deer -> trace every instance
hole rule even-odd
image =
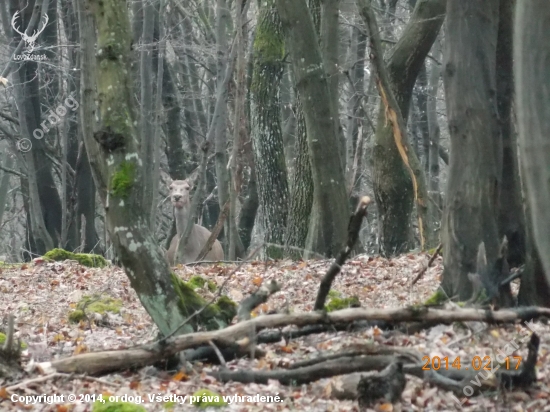
[[[192,185],[189,179],[186,180],[176,180],[172,181],[169,187],[170,191],[169,196],[174,209],[177,233],[170,242],[170,246],[165,255],[166,260],[170,266],[174,266],[179,263],[187,263],[194,262],[198,258],[199,254],[206,244],[211,234],[209,230],[195,223],[186,246],[180,244],[189,218],[190,208],[190,193]],[[224,259],[224,253],[221,243],[216,239],[211,248],[205,256],[204,260],[219,261]]]

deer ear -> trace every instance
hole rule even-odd
[[[197,168],[191,173],[190,173],[186,179],[187,183],[192,187],[194,187],[196,182],[199,180],[199,168]]]

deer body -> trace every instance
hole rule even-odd
[[[195,261],[206,243],[211,234],[209,230],[195,223],[186,246],[182,245],[180,241],[184,233],[189,216],[190,210],[190,199],[189,194],[191,187],[187,180],[174,180],[170,186],[170,198],[173,205],[176,222],[176,227],[177,233],[172,239],[168,250],[165,256],[169,264],[173,266],[179,263],[187,263]],[[205,255],[205,260],[211,260],[216,261],[224,259],[224,253],[220,242],[215,240],[210,251]]]

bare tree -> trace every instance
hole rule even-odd
[[[282,32],[281,21],[273,0],[262,5],[254,42],[254,58],[253,75],[251,87],[252,109],[252,132],[256,172],[260,204],[263,214],[263,225],[266,232],[266,242],[279,246],[268,246],[267,255],[273,258],[279,258],[283,256],[283,248],[287,221],[289,196],[288,181],[282,136],[279,97],[280,82],[283,72],[284,44],[284,37]]]
[[[550,178],[548,142],[550,138],[550,109],[547,93],[542,92],[550,87],[548,74],[550,70],[550,45],[547,40],[550,33],[550,27],[547,23],[550,18],[550,10],[544,0],[534,0],[529,2],[517,1],[514,41],[514,56],[519,134],[519,139],[523,163],[524,177],[533,225],[534,240],[548,280],[550,283],[550,239],[547,232],[550,221]]]
[[[276,0],[276,5],[287,33],[287,45],[292,61],[296,85],[302,102],[308,135],[308,143],[314,186],[314,196],[306,249],[332,257],[340,250],[346,239],[346,226],[349,210],[347,199],[344,174],[339,153],[338,137],[334,128],[334,113],[331,103],[329,87],[312,18],[304,0]]]

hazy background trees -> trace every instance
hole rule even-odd
[[[333,256],[345,242],[349,214],[361,194],[376,198],[375,218],[361,230],[361,250],[388,256],[443,244],[445,270],[441,287],[449,296],[467,299],[473,290],[468,274],[474,270],[479,243],[484,242],[489,268],[496,262],[502,237],[507,236],[511,266],[526,264],[519,298],[522,303],[548,302],[548,288],[542,268],[550,266],[536,246],[545,247],[543,231],[547,200],[539,171],[545,156],[545,97],[533,90],[546,81],[530,68],[548,69],[526,51],[527,39],[540,48],[545,28],[523,24],[532,9],[508,0],[489,0],[481,6],[477,0],[341,0],[214,0],[185,2],[178,0],[131,0],[125,9],[129,20],[127,72],[129,86],[126,106],[104,107],[92,97],[106,76],[99,65],[84,80],[83,61],[96,45],[82,41],[83,20],[72,0],[23,0],[11,0],[0,5],[1,37],[0,137],[4,149],[0,161],[0,253],[13,262],[31,259],[54,247],[100,253],[112,258],[121,253],[120,243],[115,249],[113,209],[130,206],[135,214],[143,212],[150,240],[165,247],[175,233],[172,211],[166,199],[168,180],[196,176],[202,190],[195,200],[197,220],[212,229],[226,204],[229,211],[220,238],[230,259],[242,258],[248,249],[265,242],[264,255],[271,258]],[[369,35],[357,5],[372,9],[378,23],[384,56],[379,57],[406,125],[406,136],[419,166],[409,170],[404,162],[373,71]],[[90,148],[102,139],[94,128],[122,108],[133,124],[125,133],[136,140],[124,159],[111,158],[119,145],[116,135],[108,142],[115,147],[100,155]],[[134,149],[140,170],[131,182],[139,187],[139,197],[130,201],[109,197],[113,175],[129,161]],[[18,10],[17,29],[39,32],[32,55],[47,55],[44,61],[25,61],[13,59],[28,48],[11,23]],[[410,172],[427,183],[425,188],[415,193]],[[518,158],[516,115],[524,149]],[[63,102],[72,95],[81,106],[72,109]],[[523,39],[512,62],[514,37]],[[32,134],[37,128],[45,135],[39,140]],[[96,173],[99,166],[106,167],[103,178]],[[66,114],[51,115],[64,106]],[[494,282],[506,274],[491,275]]]

